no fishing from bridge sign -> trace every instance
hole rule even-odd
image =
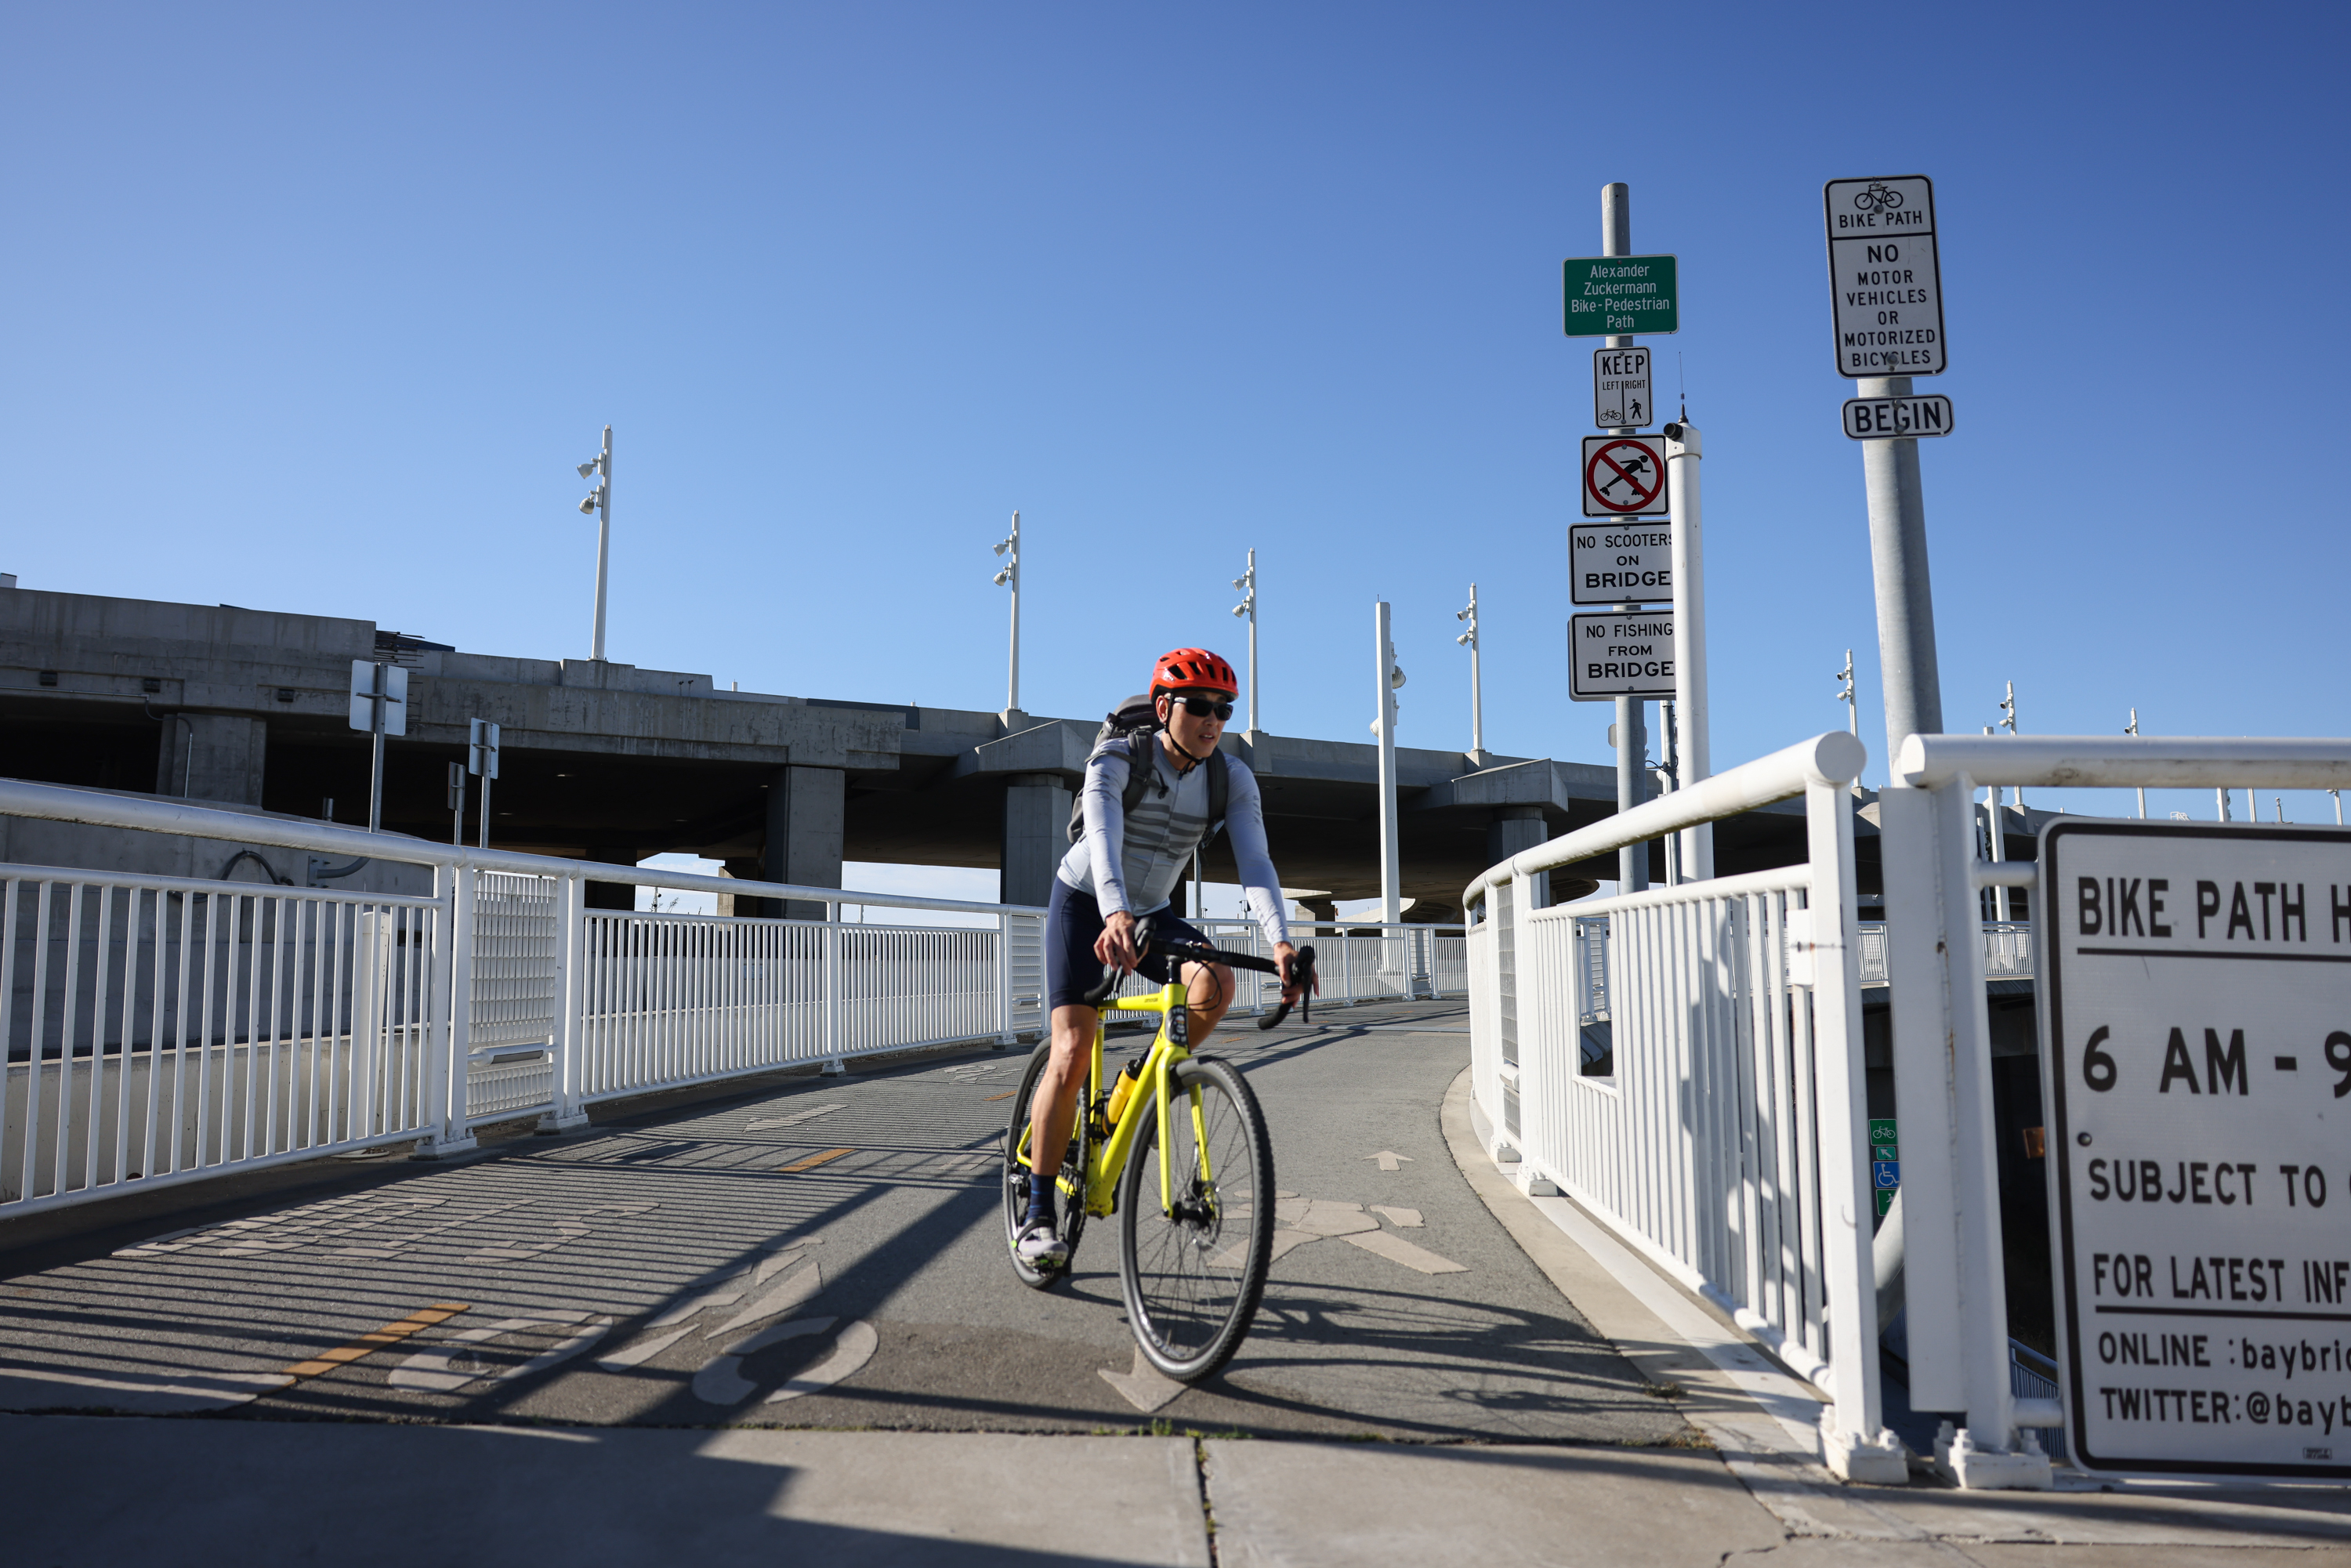
[[[1674,613],[1670,609],[1574,615],[1570,620],[1571,698],[1574,701],[1607,701],[1622,696],[1667,700],[1676,697],[1676,644]]]
[[[1600,435],[1583,438],[1583,516],[1598,517],[1661,515],[1667,511],[1664,441],[1659,435]]]

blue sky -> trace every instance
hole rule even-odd
[[[0,16],[0,441],[8,476],[0,566],[30,587],[354,614],[481,653],[584,655],[594,548],[572,466],[617,426],[612,657],[793,694],[995,708],[1003,703],[1005,604],[988,549],[1018,507],[1028,542],[1024,706],[1088,716],[1135,687],[1158,648],[1195,641],[1241,654],[1227,581],[1260,550],[1266,727],[1355,739],[1370,718],[1372,601],[1395,601],[1407,745],[1466,747],[1468,674],[1452,612],[1480,584],[1489,747],[1600,762],[1608,709],[1564,700],[1564,560],[1591,347],[1559,332],[1559,262],[1596,252],[1601,185],[1631,183],[1635,249],[1679,255],[1685,329],[1650,342],[1704,432],[1717,765],[1844,723],[1832,673],[1855,649],[1874,783],[1884,779],[1861,458],[1839,430],[1818,190],[1825,178],[1924,172],[1936,180],[1958,433],[1924,455],[1947,726],[1979,728],[2013,678],[2027,731],[2195,733],[2344,734],[2343,585],[2345,12],[2310,5],[1957,8],[1701,5],[1641,12],[1565,5],[172,6],[17,5]],[[2156,801],[2210,816],[2210,792]]]

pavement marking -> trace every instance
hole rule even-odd
[[[722,1288],[691,1300],[649,1321],[647,1328],[664,1328],[682,1322],[708,1308],[731,1305],[740,1301],[746,1292],[743,1289],[727,1290]]]
[[[983,1097],[983,1103],[988,1103],[1004,1100],[1011,1097],[1018,1092],[1018,1089]]]
[[[850,1147],[838,1147],[796,1162],[778,1167],[783,1174],[797,1174],[812,1169],[852,1153],[853,1149]]]
[[[833,1316],[793,1321],[773,1326],[728,1347],[727,1352],[705,1364],[693,1378],[692,1392],[701,1402],[724,1406],[737,1405],[756,1392],[758,1385],[739,1375],[743,1359],[782,1342],[828,1332],[838,1320]]]
[[[878,1346],[878,1333],[869,1322],[857,1319],[841,1332],[831,1354],[820,1364],[789,1379],[768,1396],[764,1403],[773,1404],[823,1390],[856,1373],[869,1362]]]
[[[776,1316],[804,1304],[820,1291],[822,1281],[820,1265],[810,1259],[805,1267],[789,1273],[778,1286],[724,1322],[705,1333],[705,1338],[716,1338],[724,1333]]]
[[[1465,1266],[1453,1262],[1389,1232],[1373,1229],[1370,1233],[1344,1234],[1340,1239],[1362,1249],[1426,1274],[1439,1274],[1468,1271]]]
[[[265,1394],[288,1386],[291,1382],[281,1374],[189,1371],[176,1372],[164,1380],[102,1375],[15,1364],[0,1365],[0,1396],[11,1409],[68,1403],[38,1396],[15,1385],[23,1383],[42,1385],[60,1385],[99,1391],[113,1397],[89,1404],[138,1414],[165,1414],[226,1408],[249,1403]]]
[[[1150,1364],[1139,1345],[1134,1349],[1132,1371],[1122,1373],[1107,1368],[1100,1370],[1099,1375],[1141,1413],[1146,1415],[1155,1413],[1185,1391],[1186,1385],[1165,1376]]]
[[[1379,1205],[1373,1205],[1371,1210],[1384,1217],[1393,1224],[1400,1228],[1421,1228],[1424,1223],[1421,1213],[1418,1209]]]
[[[668,1333],[640,1341],[611,1355],[600,1359],[596,1364],[603,1370],[616,1372],[632,1370],[692,1333],[689,1327],[674,1330]]]
[[[384,1347],[401,1343],[420,1331],[470,1310],[470,1303],[444,1303],[423,1308],[321,1355],[287,1366],[279,1375],[285,1379],[281,1388],[306,1378],[317,1376],[362,1358]]]
[[[1379,1221],[1364,1213],[1360,1205],[1329,1200],[1313,1200],[1304,1216],[1294,1222],[1297,1228],[1316,1236],[1344,1237],[1365,1231],[1378,1232]]]
[[[1364,1155],[1363,1159],[1378,1161],[1379,1169],[1384,1172],[1398,1171],[1402,1163],[1413,1163],[1413,1157],[1400,1155],[1389,1150],[1384,1150],[1375,1154]]]
[[[472,1347],[508,1333],[540,1327],[569,1327],[588,1315],[585,1312],[510,1318],[454,1334],[444,1349],[412,1354],[387,1378],[392,1386],[431,1392],[453,1392],[488,1375],[489,1370],[474,1356]],[[594,1333],[600,1336],[604,1327],[598,1327]]]
[[[791,1114],[752,1121],[747,1126],[746,1131],[757,1131],[794,1125],[815,1120],[846,1108],[846,1102],[833,1102],[802,1109]]]

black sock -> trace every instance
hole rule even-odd
[[[1028,1221],[1032,1223],[1040,1221],[1050,1228],[1055,1225],[1056,1212],[1053,1187],[1049,1181],[1032,1179],[1028,1217]]]

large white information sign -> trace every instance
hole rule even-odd
[[[2351,831],[2063,820],[2042,836],[2043,1071],[2068,1435],[2074,1461],[2089,1470],[2351,1478]]]
[[[1830,181],[1824,188],[1825,217],[1839,376],[1852,378],[1940,374],[1946,370],[1946,350],[1936,246],[1931,181],[1923,176]]]
[[[1670,601],[1673,596],[1671,523],[1663,520],[1570,524],[1571,603],[1602,605]]]
[[[1627,612],[1579,614],[1570,617],[1571,700],[1602,701],[1627,695],[1647,699],[1673,699],[1676,695],[1676,646],[1674,612],[1671,608]]]

